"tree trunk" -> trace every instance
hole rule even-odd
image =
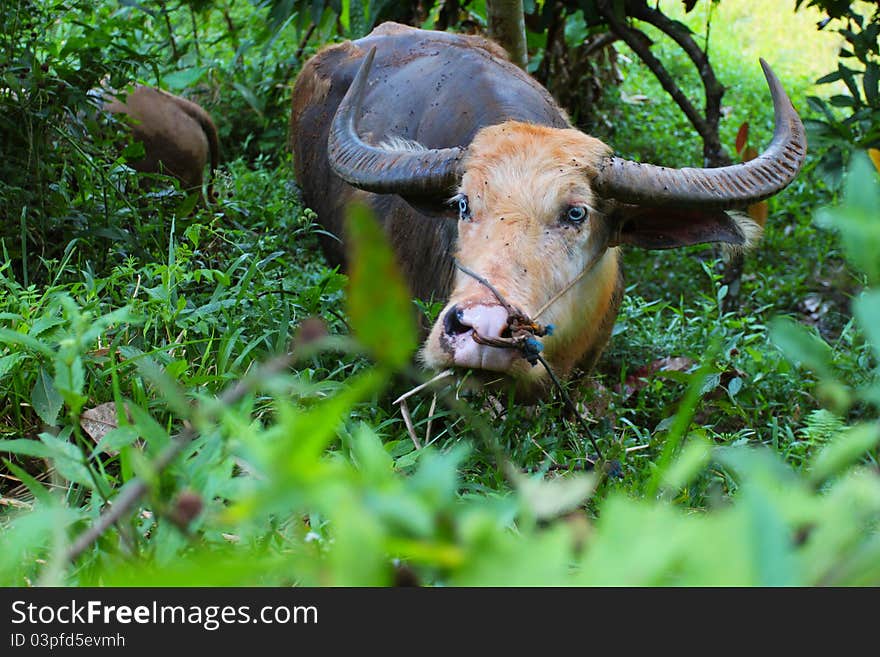
[[[524,12],[522,0],[487,0],[487,6],[489,33],[492,38],[505,48],[513,62],[521,68],[525,69],[528,57],[526,43]]]

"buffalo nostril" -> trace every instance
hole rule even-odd
[[[455,304],[449,310],[444,317],[444,333],[451,336],[458,335],[471,331],[473,327],[464,323],[462,310],[458,308]]]

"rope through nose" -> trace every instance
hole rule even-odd
[[[482,336],[473,326],[471,334],[476,343],[503,349],[514,349],[520,351],[522,356],[534,367],[537,363],[537,357],[543,349],[543,345],[538,338],[552,334],[553,326],[543,326],[535,322],[524,313],[510,304],[504,297],[488,280],[462,265],[454,259],[455,266],[467,275],[472,277],[492,292],[495,297],[508,313],[507,326],[511,337],[498,337]]]
[[[487,280],[462,265],[454,258],[454,265],[468,276],[470,276],[489,289],[509,314],[508,323],[512,334],[510,338],[494,338],[480,335],[476,329],[472,329],[472,337],[476,343],[504,349],[518,349],[525,359],[533,366],[540,362],[547,372],[562,397],[567,408],[574,416],[589,439],[599,458],[604,461],[603,454],[585,421],[561,383],[547,362],[540,354],[544,347],[537,338],[549,334],[551,327],[544,327],[511,306],[496,288]],[[585,268],[582,273],[541,309],[538,314],[542,312],[554,301],[585,275],[589,268]],[[611,473],[620,472],[620,465],[615,461],[609,464]]]

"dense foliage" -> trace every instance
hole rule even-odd
[[[373,2],[64,3],[67,14],[49,0],[15,0],[0,7],[0,248],[0,583],[85,585],[332,584],[880,584],[880,480],[878,476],[880,328],[880,180],[864,150],[876,144],[876,97],[870,93],[877,52],[852,50],[864,68],[826,82],[853,102],[819,100],[828,88],[784,72],[800,66],[789,50],[775,54],[798,109],[835,138],[817,144],[801,178],[770,204],[765,239],[748,261],[740,312],[722,312],[725,294],[712,249],[627,255],[628,295],[597,373],[576,376],[567,387],[607,456],[622,462],[620,479],[586,467],[590,443],[557,398],[529,408],[446,381],[407,398],[412,435],[393,400],[427,377],[411,361],[418,342],[412,310],[433,317],[439,300],[410,300],[374,218],[355,207],[347,234],[353,264],[347,275],[327,268],[318,251],[314,215],[298,201],[285,144],[289,85],[304,59],[327,41],[365,33],[380,17],[412,21],[403,4]],[[134,77],[195,98],[214,114],[225,150],[217,203],[205,207],[167,183],[143,187],[124,161],[138,146],[121,142],[87,95],[101,81],[120,88]],[[620,150],[675,166],[699,161],[700,142],[646,71],[621,49],[624,84],[595,97],[595,133]],[[720,130],[731,152],[737,127],[749,120],[752,144],[766,143],[772,121],[760,74],[742,71],[743,44],[723,20],[727,1],[714,10],[711,55],[732,106]],[[436,2],[418,20],[466,29],[447,15],[452,3],[480,28],[484,4]],[[658,46],[657,52],[690,93],[701,93],[677,55]],[[696,32],[702,17],[674,2],[667,10]],[[102,514],[123,509],[112,526],[95,533]],[[876,13],[852,31],[853,40],[876,24]],[[537,65],[543,52],[533,29],[530,56]],[[588,22],[582,14],[567,34],[573,41]]]

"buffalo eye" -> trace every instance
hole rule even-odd
[[[458,204],[459,216],[460,220],[465,221],[470,221],[471,215],[467,196],[462,194],[458,196]]]
[[[572,224],[579,225],[587,219],[589,212],[585,206],[577,205],[571,205],[566,208],[562,215],[562,219],[567,222]]]

